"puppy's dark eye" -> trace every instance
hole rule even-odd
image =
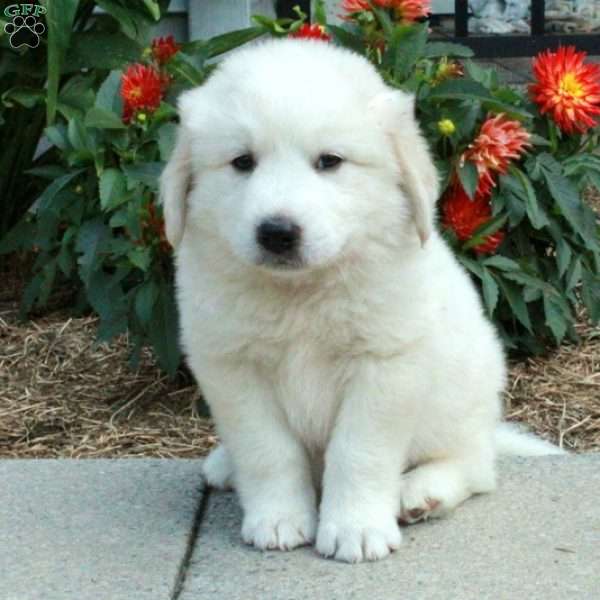
[[[237,157],[231,162],[232,166],[237,170],[243,172],[248,172],[253,170],[256,166],[256,162],[252,154],[245,154]]]
[[[330,170],[340,165],[343,161],[342,157],[334,154],[323,154],[319,156],[315,166],[317,170]]]

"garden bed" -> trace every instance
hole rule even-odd
[[[72,318],[60,310],[24,323],[19,323],[14,302],[3,302],[0,309],[0,457],[28,458],[57,457],[196,457],[204,455],[217,442],[210,419],[200,414],[202,407],[196,387],[188,375],[180,372],[172,382],[157,368],[149,353],[144,352],[138,369],[132,371],[127,364],[127,340],[123,335],[110,345],[95,343],[96,317]],[[545,438],[574,451],[600,451],[600,331],[581,324],[578,328],[583,340],[579,346],[565,345],[548,356],[513,364],[506,399],[507,415],[512,420],[521,422]]]

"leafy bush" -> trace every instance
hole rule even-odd
[[[20,219],[41,189],[39,179],[33,179],[25,172],[32,167],[48,164],[57,158],[55,149],[50,149],[34,160],[36,149],[45,124],[52,125],[57,112],[68,119],[72,113],[80,110],[89,81],[100,78],[110,69],[117,69],[138,58],[148,36],[168,4],[170,0],[145,0],[141,2],[123,2],[119,0],[65,0],[61,2],[40,0],[45,12],[43,16],[47,29],[47,43],[42,42],[37,48],[16,50],[10,46],[8,36],[0,35],[0,143],[3,150],[0,160],[0,171],[3,175],[0,181],[0,238]],[[0,31],[4,32],[7,17],[0,12]],[[96,7],[104,9],[105,14],[93,14]],[[82,70],[88,70],[88,77],[82,77]]]
[[[326,24],[323,6],[317,2],[314,25],[303,25],[303,14],[296,21],[256,17],[257,27],[178,47],[171,39],[156,40],[150,49],[136,45],[136,65],[105,63],[81,72],[86,52],[69,50],[71,75],[44,93],[50,125],[45,129],[58,162],[34,169],[35,175],[51,181],[28,214],[1,244],[0,251],[30,248],[37,254],[32,279],[24,294],[22,309],[25,314],[35,305],[43,306],[56,282],[69,280],[80,288],[80,306],[90,305],[100,316],[99,336],[102,341],[129,330],[135,359],[144,344],[151,343],[162,366],[172,374],[179,363],[170,250],[164,236],[161,208],[156,203],[157,179],[173,145],[177,119],[172,101],[182,89],[201,84],[214,66],[207,60],[263,34],[311,38],[348,47],[372,60],[389,85],[416,93],[419,119],[434,152],[445,191],[440,202],[440,218],[445,236],[482,291],[485,307],[510,349],[539,352],[548,344],[561,342],[566,335],[575,340],[574,313],[581,300],[594,323],[600,318],[600,248],[596,215],[582,200],[583,188],[600,183],[600,159],[595,153],[599,132],[584,121],[594,115],[593,82],[600,79],[599,72],[572,68],[567,82],[580,98],[593,98],[576,113],[541,113],[546,92],[557,82],[543,81],[536,90],[536,102],[498,81],[495,73],[469,61],[470,49],[458,45],[430,40],[426,24],[418,21],[424,7],[404,14],[381,0],[344,0],[348,17],[343,27]],[[137,31],[133,15],[118,34],[132,41]],[[549,56],[557,74],[560,56]],[[97,2],[116,11],[117,2]],[[538,63],[542,79],[546,63]]]

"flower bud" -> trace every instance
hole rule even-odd
[[[444,136],[450,136],[455,133],[456,129],[455,125],[452,120],[448,119],[443,119],[437,122],[438,131]]]

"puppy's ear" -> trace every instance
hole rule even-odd
[[[181,124],[178,131],[176,144],[169,160],[160,178],[160,200],[163,206],[166,236],[173,248],[177,248],[181,241],[184,232],[187,208],[187,196],[190,190],[191,184],[190,149],[188,138]]]
[[[176,143],[170,158],[161,176],[160,183],[160,194],[165,221],[166,236],[173,247],[177,248],[183,237],[187,212],[187,198],[191,190],[193,182],[191,160],[191,134],[201,132],[205,125],[207,110],[204,100],[205,94],[205,89],[201,86],[185,92],[178,99],[178,110],[180,118]]]
[[[395,157],[402,179],[401,183],[409,198],[417,231],[422,245],[427,241],[433,228],[433,218],[435,205],[439,194],[439,179],[426,142],[420,130],[414,115],[414,96],[401,91],[389,91],[378,95],[371,102],[370,106],[375,112],[379,124],[392,139]]]

